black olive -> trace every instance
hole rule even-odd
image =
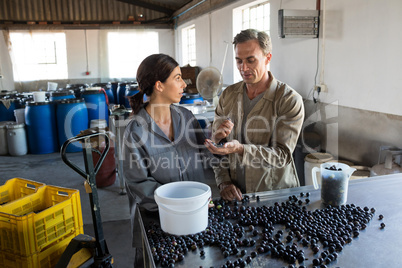
[[[313,262],[312,261],[313,265],[317,266],[321,264],[320,260],[317,258],[312,260],[314,261]]]
[[[252,257],[251,256],[247,256],[245,260],[247,262],[245,263],[250,263],[252,261]]]
[[[146,227],[146,232],[154,261],[163,267],[167,267],[170,263],[182,261],[188,250],[195,250],[200,247],[200,255],[204,257],[203,246],[220,248],[225,259],[231,255],[246,256],[245,246],[252,247],[250,256],[245,257],[245,260],[238,259],[236,263],[238,267],[245,267],[257,253],[266,253],[273,258],[279,258],[288,263],[291,268],[296,261],[301,263],[306,261],[303,250],[298,249],[299,243],[305,247],[309,246],[313,253],[318,253],[322,244],[324,250],[317,259],[321,268],[338,258],[337,252],[342,251],[345,244],[352,242],[352,237],[358,236],[361,230],[366,229],[375,212],[375,208],[361,207],[349,203],[338,207],[330,206],[312,211],[308,211],[306,206],[300,206],[300,200],[293,194],[289,200],[281,203],[276,202],[273,206],[262,205],[258,207],[246,205],[250,198],[244,195],[243,202],[239,209],[237,201],[227,202],[222,199],[214,200],[215,207],[208,210],[208,226],[205,231],[197,234],[177,237],[164,233],[156,223]],[[235,267],[234,263],[229,261],[222,268]],[[280,229],[274,233],[277,224],[284,226],[284,230]],[[309,193],[301,193],[299,197],[308,197]],[[285,230],[287,239],[282,239]],[[310,200],[306,198],[304,201],[308,204]],[[247,227],[250,232],[245,232]]]

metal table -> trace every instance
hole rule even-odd
[[[359,179],[350,181],[347,203],[362,207],[376,208],[374,217],[368,224],[366,229],[361,231],[358,238],[354,238],[352,242],[345,245],[343,251],[339,253],[338,259],[327,266],[330,267],[402,267],[402,230],[401,226],[402,220],[402,174],[397,174]],[[302,192],[309,192],[311,201],[307,206],[307,210],[312,210],[324,208],[320,199],[320,190],[315,190],[312,185],[301,187],[257,193],[251,196],[249,206],[272,206],[276,202],[287,201],[290,195],[298,196]],[[176,263],[174,267],[220,267],[229,259],[233,261],[239,257],[230,256],[225,259],[217,247],[204,247],[205,257],[201,258],[199,249],[187,253],[184,260]],[[245,267],[288,267],[286,263],[281,260],[273,259],[267,254],[257,256]],[[145,255],[151,256],[150,248],[147,241],[142,217],[139,219],[142,229],[144,251]],[[306,256],[309,260],[305,262],[310,268],[313,259],[317,257],[309,248],[303,248]],[[146,267],[156,267],[151,257]],[[382,221],[387,225],[384,229],[379,228]],[[380,214],[385,215],[383,220],[377,219]],[[256,196],[260,196],[260,201],[256,202]],[[246,248],[249,253],[251,248]],[[299,267],[296,262],[295,267]]]
[[[124,133],[126,127],[130,120],[128,117],[131,112],[131,109],[127,109],[118,105],[114,105],[110,110],[111,115],[109,117],[109,122],[110,130],[113,135],[115,146],[115,150],[116,168],[119,181],[120,191],[122,195],[126,194],[124,174],[122,168],[123,164],[122,145]]]

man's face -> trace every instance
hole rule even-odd
[[[238,69],[243,79],[246,84],[254,84],[260,82],[263,77],[267,77],[268,65],[271,58],[271,54],[264,55],[262,49],[261,49],[257,40],[250,40],[245,42],[237,44],[235,48],[235,57]]]

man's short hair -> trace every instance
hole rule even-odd
[[[238,34],[235,36],[233,42],[235,48],[239,43],[243,43],[250,40],[257,40],[264,54],[265,55],[266,55],[272,52],[272,45],[271,40],[269,36],[266,32],[253,29],[246,29],[248,30],[243,30]]]

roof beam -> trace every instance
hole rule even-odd
[[[176,26],[182,24],[187,21],[208,13],[240,0],[192,0],[181,8],[175,11],[174,15],[172,18],[175,22]]]
[[[169,15],[170,17],[175,11],[175,10],[158,5],[153,4],[145,1],[137,0],[118,0],[116,1],[127,3],[133,5],[138,6],[152,10],[164,13]]]

